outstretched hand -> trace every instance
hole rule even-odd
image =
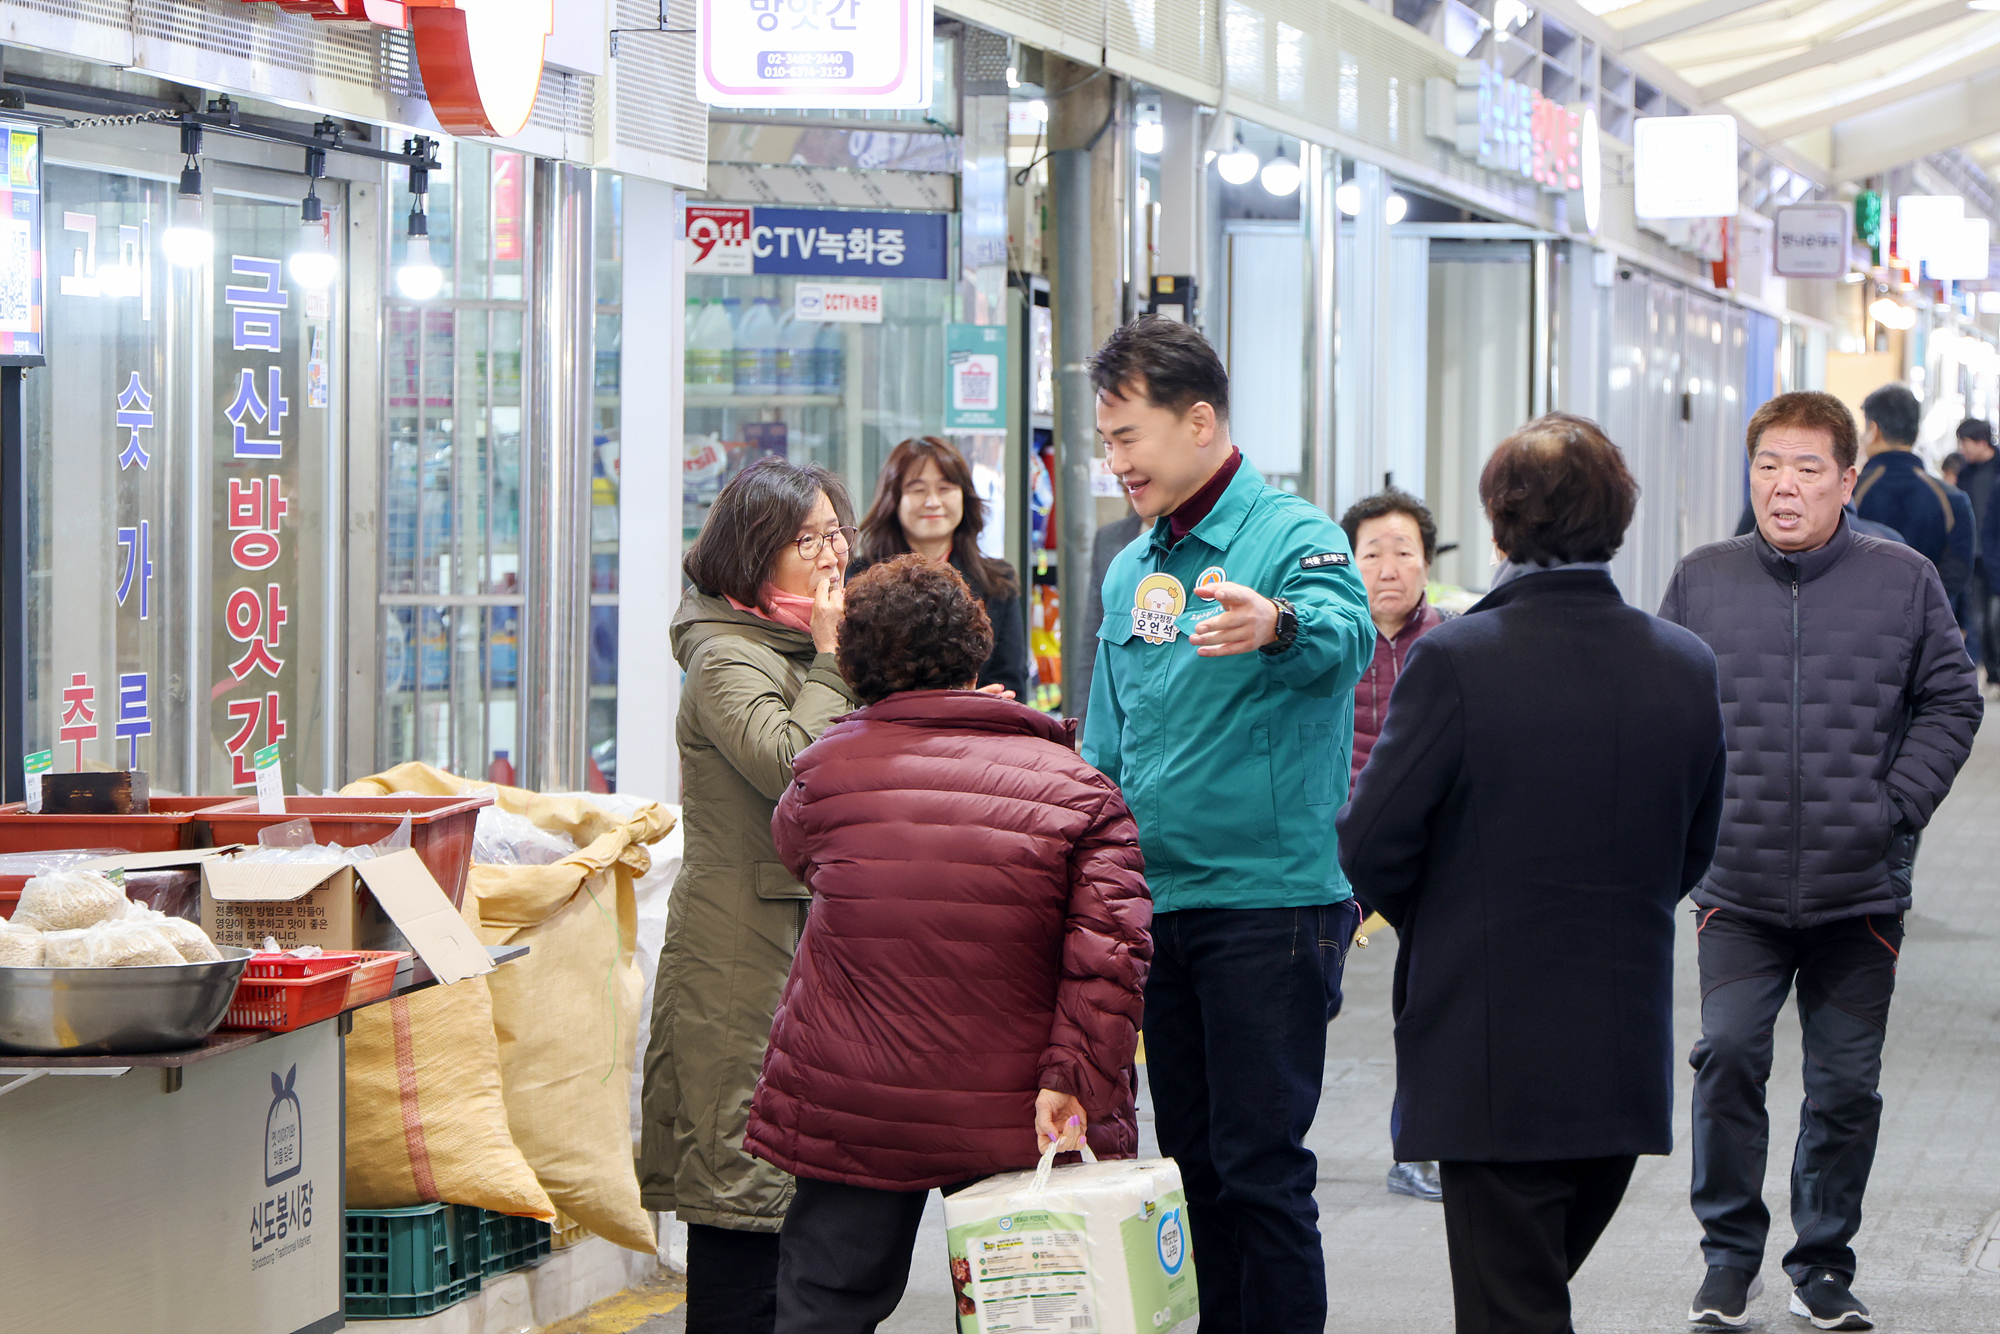
[[[1221,612],[1200,622],[1190,638],[1200,656],[1224,656],[1253,652],[1275,640],[1279,615],[1278,607],[1272,600],[1243,585],[1228,582],[1195,588],[1195,596],[1221,604]]]

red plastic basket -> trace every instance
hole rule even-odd
[[[402,952],[328,952],[315,958],[259,953],[251,958],[224,1019],[222,1028],[290,1031],[332,1018],[355,1004],[382,997],[392,986],[398,962],[408,956]],[[357,987],[370,994],[358,1003],[351,999]]]
[[[469,870],[478,809],[493,803],[490,794],[470,797],[286,797],[286,814],[262,814],[252,797],[203,813],[217,845],[258,843],[262,828],[301,818],[310,819],[316,842],[353,847],[368,845],[393,834],[403,818],[409,816],[411,845],[455,907],[461,905]]]
[[[74,848],[116,848],[135,853],[164,852],[205,845],[196,825],[205,811],[242,800],[231,796],[159,797],[151,799],[149,815],[78,815],[28,814],[24,802],[0,806],[0,853],[67,850]]]

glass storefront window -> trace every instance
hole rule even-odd
[[[622,215],[622,181],[617,176],[598,174],[595,187],[595,349],[590,536],[591,599],[587,731],[590,764],[589,781],[608,790],[616,783],[616,760],[619,564],[619,497],[621,442]]]
[[[883,318],[880,324],[828,322],[793,319],[795,288],[803,279],[781,276],[689,276],[687,286],[684,542],[693,542],[723,484],[757,457],[775,455],[825,466],[844,479],[859,514],[867,509],[878,470],[890,449],[903,438],[942,433],[945,407],[946,331],[955,296],[948,280],[893,279],[881,283]]]

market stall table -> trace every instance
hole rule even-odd
[[[343,1328],[344,1156],[344,1043],[352,1010],[293,1032],[219,1030],[198,1047],[158,1054],[72,1057],[0,1057],[0,1224],[0,1270],[6,1289],[1,1329],[143,1331],[149,1334],[310,1334]],[[422,959],[412,959],[385,1000],[437,984]],[[487,947],[495,965],[526,955],[526,945]]]

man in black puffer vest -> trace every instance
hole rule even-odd
[[[1770,1221],[1761,1197],[1769,1135],[1764,1089],[1772,1065],[1774,1020],[1795,983],[1805,1042],[1805,1100],[1792,1174],[1792,1220],[1798,1239],[1782,1263],[1795,1288],[1789,1308],[1821,1329],[1872,1329],[1866,1307],[1852,1296],[1854,1236],[1879,1131],[1881,1054],[1917,839],[1967,757],[1982,714],[1981,696],[1945,591],[1931,562],[1909,547],[1856,533],[1842,508],[1856,484],[1857,432],[1850,412],[1830,394],[1781,394],[1758,410],[1747,429],[1755,532],[1692,551],[1675,571],[1659,615],[1697,633],[1716,654],[1729,749],[1724,815],[1716,856],[1696,891],[1703,1034],[1693,1052],[1693,1210],[1704,1226],[1708,1276],[1689,1313],[1698,1328],[1746,1326]]]

